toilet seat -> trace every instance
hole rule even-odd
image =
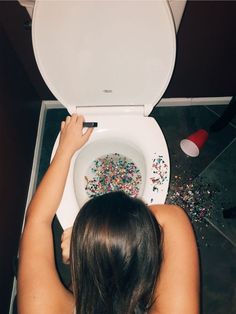
[[[132,115],[132,128],[134,128],[135,132],[130,132],[130,124],[131,118],[128,114],[113,116],[108,115],[85,115],[85,119],[91,121],[96,117],[98,123],[101,127],[95,129],[89,141],[82,149],[83,151],[89,145],[94,145],[92,144],[99,140],[110,140],[121,141],[128,136],[128,145],[135,146],[136,149],[139,150],[143,157],[145,162],[145,173],[147,184],[146,184],[141,198],[148,204],[161,204],[165,202],[169,184],[169,179],[170,171],[168,150],[166,144],[162,131],[154,119],[145,117],[142,114]],[[63,195],[62,200],[57,211],[57,216],[63,229],[70,227],[73,223],[78,211],[85,200],[81,200],[81,204],[78,204],[76,197],[74,186],[74,174],[75,162],[81,151],[77,151],[72,159]],[[159,174],[155,174],[154,160],[161,156],[162,166],[162,179]],[[54,155],[59,142],[59,136],[58,134],[52,153],[52,159]],[[158,184],[153,185],[153,178],[159,180]],[[92,156],[91,161],[96,158],[96,156]],[[89,159],[88,164],[91,163]]]
[[[173,19],[167,1],[163,0],[105,1],[101,0],[65,1],[41,1],[36,0],[32,23],[32,34],[34,54],[40,71],[46,83],[54,95],[67,109],[70,114],[75,112],[83,114],[86,120],[98,122],[98,126],[93,133],[89,141],[82,150],[98,140],[100,135],[109,138],[113,133],[113,139],[131,143],[140,151],[145,161],[146,173],[146,179],[151,184],[146,184],[142,197],[146,203],[164,203],[166,197],[169,181],[169,158],[167,146],[164,137],[160,128],[153,118],[147,117],[155,105],[160,100],[168,85],[174,68],[176,49],[175,29]],[[73,173],[77,156],[82,152],[77,152],[72,160],[62,200],[57,213],[58,218],[63,228],[71,226],[78,211],[78,203],[75,196],[73,184]],[[159,172],[158,178],[153,165],[158,160],[159,164],[155,167],[163,167]],[[58,144],[58,137],[53,148],[52,158]]]
[[[176,50],[176,40],[174,23],[167,0],[141,0],[123,1],[115,0],[109,1],[97,0],[93,1],[89,0],[78,1],[56,0],[46,1],[36,0],[32,23],[32,35],[34,54],[40,71],[49,88],[55,96],[67,109],[71,113],[75,112],[76,106],[84,107],[111,106],[131,106],[150,105],[150,112],[161,98],[168,85],[174,69]]]

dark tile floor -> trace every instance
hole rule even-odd
[[[236,181],[234,177],[236,170],[236,133],[235,120],[221,131],[217,133],[211,134],[199,157],[195,158],[188,157],[180,150],[179,141],[200,128],[208,128],[224,110],[225,106],[201,106],[181,107],[158,107],[153,110],[152,115],[157,121],[163,130],[169,149],[171,164],[171,174],[170,187],[167,199],[167,203],[176,203],[182,206],[190,215],[197,237],[201,263],[201,274],[202,314],[232,314],[236,312],[236,219],[224,219],[221,210],[236,206]],[[67,111],[63,109],[51,109],[47,112],[38,176],[38,183],[48,166],[53,145],[58,132],[61,120],[67,115]],[[60,252],[60,236],[62,229],[55,218],[54,228],[57,262],[63,282],[69,284],[68,267],[62,266]]]

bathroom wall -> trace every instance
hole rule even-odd
[[[227,96],[235,95],[236,91],[236,39],[235,35],[236,31],[236,22],[235,18],[236,12],[236,1],[192,1],[187,1],[177,37],[177,54],[175,70],[168,88],[163,97],[204,97]],[[36,69],[32,69],[29,75],[36,80],[39,75]],[[46,99],[51,96],[45,88],[41,93],[42,98]]]
[[[175,70],[168,88],[163,97],[204,97],[227,96],[235,95],[236,91],[236,22],[235,18],[236,12],[236,1],[187,1],[184,14],[182,19],[177,37],[177,54]],[[43,82],[39,73],[32,54],[29,51],[29,43],[21,41],[25,36],[25,32],[31,32],[24,29],[24,22],[31,19],[30,18],[25,8],[20,6],[18,2],[7,2],[8,7],[14,7],[14,10],[9,10],[4,16],[4,21],[5,29],[8,34],[9,39],[13,44],[16,51],[34,87],[42,99],[53,99],[52,95]],[[25,11],[25,17],[19,16],[19,11]],[[14,27],[17,23],[18,27]]]
[[[12,43],[9,38],[4,22],[6,15],[5,5],[12,5],[6,2],[0,1],[0,256],[0,313],[5,314],[9,313],[9,306],[13,279],[14,259],[17,255],[18,245],[27,195],[28,187],[30,178],[32,163],[40,106],[40,102],[39,97],[28,77]],[[18,19],[12,19],[13,24]]]
[[[164,97],[193,97],[226,96],[235,95],[236,91],[236,18],[236,1],[188,1],[186,6],[177,37],[177,56],[175,70],[168,88]]]

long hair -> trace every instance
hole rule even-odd
[[[73,226],[71,245],[71,263],[72,285],[75,298],[77,314],[126,314],[143,313],[149,310],[154,301],[154,291],[160,268],[162,256],[161,243],[161,231],[157,221],[146,205],[140,200],[132,198],[122,192],[112,192],[89,200],[80,210]]]

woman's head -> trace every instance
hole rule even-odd
[[[89,200],[81,209],[75,221],[72,234],[71,249],[72,284],[76,299],[76,307],[77,313],[95,314],[119,314],[132,314],[139,310],[144,311],[148,309],[152,302],[153,292],[160,267],[161,259],[161,235],[160,228],[156,220],[144,203],[137,199],[131,198],[122,192],[112,192]]]

